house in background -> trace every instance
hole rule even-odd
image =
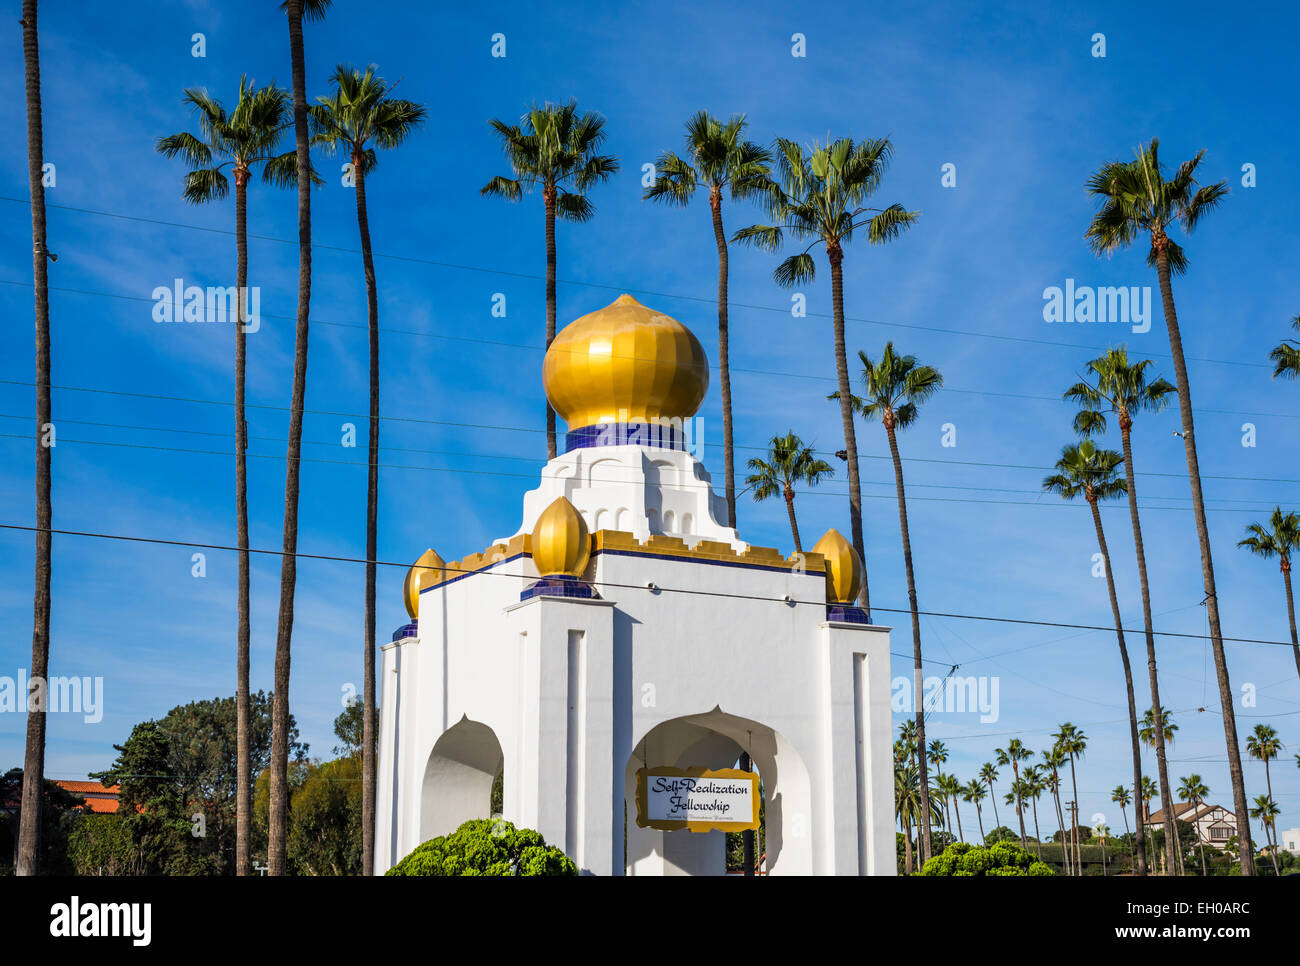
[[[117,811],[120,794],[120,785],[106,787],[98,781],[79,781],[57,780],[54,783],[69,793],[81,796],[85,803],[80,807],[81,811],[98,814],[109,814]]]
[[[1293,828],[1285,830],[1278,831],[1278,840],[1280,848],[1300,857],[1300,828]]]
[[[1204,803],[1181,802],[1174,804],[1174,816],[1176,820],[1191,824],[1197,833],[1200,844],[1222,849],[1237,832],[1237,822],[1234,813],[1221,806]],[[1144,824],[1150,830],[1162,828],[1165,818],[1164,808],[1148,814]]]

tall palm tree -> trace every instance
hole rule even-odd
[[[990,762],[986,762],[981,767],[979,774],[979,778],[987,785],[991,798],[995,814],[995,827],[1000,827],[1000,819],[998,815],[996,806],[997,798],[993,785],[994,781],[998,780],[998,772],[994,764]]]
[[[894,467],[900,529],[912,625],[914,676],[918,693],[922,674],[922,646],[903,471],[896,433],[914,424],[920,404],[932,397],[942,385],[942,376],[937,369],[919,364],[915,356],[897,354],[891,340],[885,346],[878,362],[872,360],[864,351],[859,351],[863,396],[850,400],[850,408],[867,419],[879,419],[884,428]],[[927,756],[922,753],[920,760],[923,819],[928,820],[929,804],[926,794]],[[925,751],[924,711],[923,702],[915,701],[915,715],[919,746]],[[923,851],[927,858],[931,855],[928,837],[923,840]],[[829,397],[837,398],[838,392]]]
[[[1043,490],[1057,493],[1068,501],[1083,496],[1090,508],[1103,565],[1124,675],[1129,714],[1133,763],[1134,787],[1139,787],[1141,779],[1141,758],[1132,672],[1124,635],[1112,567],[1099,509],[1100,501],[1119,497],[1127,491],[1127,482],[1117,476],[1117,469],[1123,458],[1114,451],[1097,449],[1089,439],[1066,447],[1056,465],[1057,473],[1043,479]],[[1074,773],[1074,754],[1069,746],[1075,737],[1066,731],[1068,722],[1057,736],[1058,742],[1064,741],[1063,750],[1070,756],[1072,777]],[[1143,831],[1139,824],[1137,854],[1141,854]],[[1077,855],[1077,829],[1072,827],[1071,834],[1076,843]],[[1138,875],[1146,874],[1140,858]],[[1076,784],[1074,800],[1078,801]]]
[[[236,875],[251,875],[251,795],[250,734],[249,657],[250,639],[250,568],[246,458],[247,428],[245,417],[247,251],[247,188],[254,168],[260,164],[263,182],[287,189],[296,181],[296,154],[278,151],[290,113],[289,94],[273,84],[259,89],[242,76],[235,108],[228,113],[222,103],[202,89],[186,89],[183,101],[197,117],[199,133],[182,132],[157,139],[156,149],[166,157],[184,159],[189,169],[184,180],[184,199],[191,204],[203,204],[227,198],[230,184],[223,169],[229,166],[235,183],[236,302],[234,398],[238,567],[237,614],[236,774]]]
[[[1081,729],[1069,722],[1062,724],[1053,736],[1054,740],[1069,760],[1071,772],[1072,789],[1075,812],[1072,818],[1071,838],[1074,844],[1074,866],[1081,871],[1081,858],[1079,850],[1077,811],[1079,802],[1075,764],[1076,758],[1082,758],[1086,751],[1088,739],[1086,735]]]
[[[956,818],[959,840],[964,841],[964,832],[960,817],[959,800],[964,794],[964,786],[955,775],[950,773],[938,777],[936,784],[944,794],[945,808],[950,801]]]
[[[1137,823],[1140,827],[1146,823],[1150,813],[1150,802],[1159,797],[1159,790],[1154,780],[1145,774],[1141,781],[1141,788],[1139,798],[1141,815]],[[1154,864],[1156,854],[1156,846],[1154,834],[1150,837],[1151,849],[1150,864]]]
[[[1270,351],[1270,359],[1275,363],[1274,378],[1281,376],[1291,379],[1296,379],[1300,374],[1300,341],[1292,339],[1285,339],[1276,347]],[[1300,332],[1300,314],[1291,320],[1291,327]]]
[[[715,242],[718,255],[718,332],[720,387],[722,405],[725,491],[731,527],[737,527],[732,414],[729,362],[729,313],[728,309],[729,249],[722,218],[722,198],[729,190],[732,200],[742,200],[763,192],[770,173],[771,152],[759,144],[744,139],[745,117],[737,115],[723,122],[701,109],[687,122],[684,157],[667,151],[655,161],[656,180],[645,193],[644,198],[684,207],[700,187],[707,187]]]
[[[1291,555],[1300,550],[1300,515],[1293,511],[1284,512],[1279,505],[1272,511],[1267,527],[1259,523],[1252,523],[1247,528],[1248,536],[1238,543],[1262,558],[1278,557],[1284,585],[1294,657],[1298,673],[1300,673],[1300,640],[1297,636],[1297,627],[1291,577]]]
[[[427,116],[424,106],[391,96],[392,86],[376,75],[373,64],[364,73],[345,65],[338,65],[331,79],[335,90],[331,97],[319,97],[310,114],[314,130],[313,142],[331,153],[342,148],[351,160],[368,310],[369,354],[369,409],[364,640],[363,671],[362,772],[362,823],[363,875],[373,875],[376,762],[375,637],[379,431],[379,337],[377,287],[371,247],[365,179],[378,160],[374,147],[392,150],[402,145]]]
[[[777,178],[768,181],[766,195],[771,225],[753,225],[736,232],[732,239],[774,252],[781,248],[787,230],[795,241],[808,243],[802,251],[786,258],[773,272],[775,281],[784,288],[815,280],[814,247],[824,246],[831,274],[834,347],[846,458],[848,464],[851,538],[865,569],[860,601],[869,618],[870,604],[862,521],[860,477],[845,344],[842,266],[845,246],[856,232],[865,232],[869,244],[882,244],[895,239],[920,217],[896,203],[882,209],[866,205],[879,188],[892,157],[893,147],[887,138],[856,142],[847,137],[822,145],[815,142],[806,148],[786,138],[776,139]]]
[[[1019,825],[1021,845],[1027,852],[1027,840],[1021,805],[1023,794],[1019,763],[1032,757],[1033,752],[1025,746],[1019,738],[1012,738],[1005,749],[996,749],[997,764],[1004,766],[1010,764],[1013,768],[1014,777],[1011,795],[1006,796],[1004,800],[1009,804],[1014,800]]]
[[[944,743],[937,739],[929,743],[927,751],[927,759],[935,764],[937,775],[943,775],[942,766],[949,758],[949,753]]]
[[[1158,741],[1167,746],[1172,745],[1179,726],[1174,722],[1172,713],[1166,708],[1157,709],[1153,707],[1147,709],[1144,713],[1139,726],[1139,737],[1142,743],[1154,749]],[[1161,800],[1165,805],[1165,844],[1176,843],[1178,859],[1174,862],[1182,875],[1181,842],[1176,833],[1175,799],[1162,788],[1160,795]],[[1157,716],[1160,720],[1163,726],[1158,729],[1156,724]]]
[[[961,794],[964,800],[974,803],[977,809],[977,820],[980,833],[980,841],[982,845],[986,837],[982,825],[982,811],[981,802],[988,794],[986,787],[977,779],[972,779],[963,786]]]
[[[1058,825],[1063,849],[1063,866],[1067,874],[1073,874],[1072,862],[1064,847],[1065,836],[1064,821],[1060,800],[1060,779],[1059,770],[1065,764],[1066,756],[1059,746],[1054,745],[1040,753],[1043,765],[1048,771],[1046,779],[1046,786],[1052,792],[1058,821]]]
[[[1127,806],[1133,802],[1132,792],[1125,786],[1121,784],[1111,791],[1111,801],[1119,805],[1126,829],[1126,837],[1132,833],[1127,819]],[[1135,848],[1134,853],[1136,866],[1136,856],[1139,851]]]
[[[51,368],[47,259],[54,259],[47,249],[46,218],[43,178],[44,152],[39,57],[37,0],[23,0],[22,13],[30,206],[32,223],[37,403],[36,412],[36,521],[34,575],[34,597],[31,678],[45,680],[48,675],[51,600],[50,596],[52,556],[51,447],[44,445],[46,429],[52,425]],[[43,702],[33,707],[30,694],[22,696],[27,713],[23,781],[15,869],[17,875],[38,875],[40,860],[46,728],[46,709]]]
[[[1256,724],[1251,734],[1247,738],[1247,749],[1252,758],[1262,761],[1265,767],[1268,797],[1272,800],[1271,781],[1271,776],[1269,768],[1269,762],[1278,756],[1285,746],[1280,739],[1276,730],[1270,724]]]
[[[1150,692],[1158,714],[1161,708],[1148,577],[1138,503],[1131,440],[1133,422],[1136,415],[1143,412],[1155,413],[1164,408],[1177,393],[1175,387],[1162,378],[1151,379],[1148,371],[1154,363],[1150,360],[1129,360],[1125,346],[1119,346],[1088,362],[1086,377],[1067,390],[1063,398],[1081,404],[1082,408],[1075,418],[1074,427],[1081,436],[1090,437],[1107,430],[1107,413],[1115,417],[1120,430],[1127,497],[1136,555],[1143,612]],[[1161,731],[1157,728],[1156,760],[1162,799],[1171,800],[1167,764]],[[1171,839],[1175,834],[1174,818],[1166,811],[1165,832]]]
[[[1204,150],[1180,166],[1172,179],[1166,180],[1158,156],[1158,140],[1153,139],[1148,146],[1140,147],[1134,160],[1107,162],[1089,180],[1087,188],[1101,203],[1085,235],[1095,252],[1110,254],[1146,236],[1149,241],[1147,263],[1156,269],[1177,383],[1182,430],[1202,567],[1204,591],[1236,814],[1246,814],[1247,803],[1235,722],[1234,699],[1223,644],[1216,585],[1198,462],[1190,387],[1172,289],[1172,276],[1186,272],[1188,262],[1184,249],[1167,234],[1176,223],[1188,234],[1229,193],[1225,181],[1198,187],[1195,173],[1204,155]],[[1253,851],[1250,845],[1248,823],[1242,823],[1245,829],[1240,858],[1243,875],[1253,874]]]
[[[775,436],[770,440],[766,459],[752,457],[746,466],[753,472],[745,480],[747,488],[753,488],[754,501],[762,501],[780,494],[784,497],[796,552],[802,553],[801,543],[794,506],[795,486],[801,483],[812,487],[833,474],[833,468],[825,461],[818,458],[813,447],[807,445],[791,430],[784,436]]]
[[[311,230],[310,197],[312,174],[309,150],[308,109],[305,90],[305,60],[302,25],[304,19],[323,19],[331,0],[284,0],[282,7],[287,16],[292,68],[292,91],[298,199],[299,271],[294,365],[287,452],[280,595],[273,682],[272,735],[268,790],[268,871],[272,876],[286,873],[289,730],[289,689],[295,589],[302,425],[305,400],[311,284]]]
[[[1035,829],[1036,849],[1040,861],[1042,860],[1041,837],[1037,813],[1037,801],[1047,787],[1045,779],[1039,767],[1031,765],[1026,767],[1023,782],[1026,796],[1031,803]]]
[[[1205,798],[1209,793],[1209,789],[1202,781],[1198,773],[1181,778],[1178,792],[1178,796],[1192,802],[1194,809],[1198,812]],[[1207,875],[1204,847],[1198,830],[1197,834],[1203,878]]]
[[[903,827],[905,840],[905,873],[909,875],[914,871],[911,827],[919,820],[919,772],[915,765],[903,764],[895,767],[895,800],[896,816]]]
[[[617,157],[597,153],[605,139],[603,116],[593,112],[580,113],[574,100],[564,104],[533,105],[515,126],[493,118],[489,123],[499,136],[514,178],[495,176],[480,191],[481,195],[505,197],[508,201],[519,201],[524,193],[540,187],[543,201],[546,254],[546,345],[549,349],[556,332],[556,259],[555,224],[557,219],[580,223],[588,221],[596,210],[585,192],[608,179],[620,169]],[[546,403],[548,460],[557,456],[555,411]]]
[[[1254,800],[1255,807],[1250,810],[1250,816],[1259,819],[1263,828],[1276,876],[1280,876],[1280,870],[1277,857],[1277,849],[1273,833],[1276,819],[1280,812],[1279,807],[1270,794],[1256,796]]]

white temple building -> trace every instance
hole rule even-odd
[[[626,296],[564,328],[546,355],[543,378],[547,398],[568,427],[566,452],[547,462],[538,487],[523,495],[520,527],[485,550],[448,563],[429,549],[410,570],[404,590],[414,620],[382,648],[375,868],[381,874],[429,838],[450,833],[467,819],[489,817],[493,780],[502,775],[504,819],[537,830],[588,875],[724,874],[726,822],[669,822],[638,798],[638,776],[695,775],[696,788],[748,795],[736,763],[747,753],[761,784],[766,834],[760,870],[768,874],[896,874],[888,628],[870,625],[855,604],[862,567],[848,541],[831,529],[811,553],[790,556],[748,544],[728,525],[726,503],[713,492],[706,468],[687,448],[692,418],[708,389],[708,363],[700,343],[686,327]]]

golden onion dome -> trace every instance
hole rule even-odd
[[[544,358],[543,383],[549,402],[571,430],[603,423],[688,418],[697,411],[708,389],[709,369],[704,349],[693,333],[678,321],[645,306],[626,293],[606,307],[576,319],[558,334]]]
[[[851,604],[857,597],[861,589],[863,580],[863,566],[855,548],[833,527],[815,545],[813,552],[823,555],[826,562],[826,573],[827,599],[829,603]]]
[[[539,517],[532,532],[531,543],[533,560],[541,576],[563,575],[580,576],[584,571],[590,558],[590,537],[587,525],[581,515],[566,497],[558,497]]]
[[[431,548],[424,552],[408,571],[405,580],[403,590],[404,602],[409,616],[413,619],[417,618],[420,589],[431,585],[441,580],[444,575],[445,561]]]

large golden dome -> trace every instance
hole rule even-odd
[[[606,307],[575,320],[559,333],[544,358],[543,381],[548,400],[571,430],[603,423],[688,418],[697,411],[707,391],[709,376],[708,361],[700,341],[681,323],[638,302],[626,293]]]

